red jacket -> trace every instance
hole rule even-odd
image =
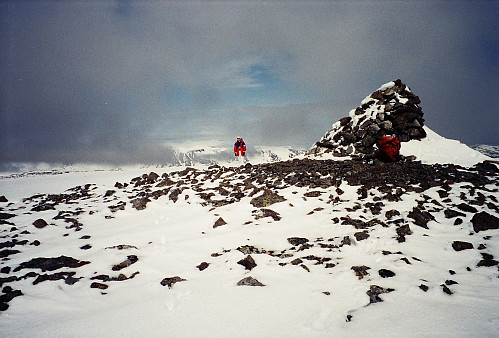
[[[246,148],[246,146],[243,140],[244,139],[241,139],[237,141],[236,142],[234,145],[234,152],[236,156],[245,156]]]
[[[399,153],[401,146],[400,141],[397,136],[389,137],[385,136],[378,142],[378,146],[379,150],[377,158],[383,161],[397,161]]]

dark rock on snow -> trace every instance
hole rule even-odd
[[[487,253],[481,253],[483,259],[477,264],[477,267],[486,267],[495,266],[499,264],[499,262],[495,260],[494,260],[492,255]]]
[[[94,282],[93,282],[90,287],[93,288],[104,290],[108,288],[108,285],[102,283]]]
[[[237,263],[245,267],[246,270],[251,270],[255,267],[257,266],[257,265],[253,258],[249,255],[248,256],[243,259],[242,259],[239,261]]]
[[[203,262],[201,263],[197,266],[196,267],[201,271],[202,271],[209,267],[210,264],[206,262]]]
[[[265,286],[264,284],[260,282],[256,279],[250,276],[244,278],[237,283],[237,286]]]
[[[392,271],[387,269],[380,269],[378,272],[380,276],[380,277],[384,278],[388,278],[396,276],[394,275],[396,274]]]
[[[77,268],[90,263],[89,261],[82,261],[75,259],[71,257],[63,256],[53,258],[34,258],[27,262],[24,262],[14,269],[14,272],[20,271],[22,269],[41,269],[43,272],[56,270],[65,267],[73,268]]]
[[[118,264],[113,266],[112,269],[114,271],[118,271],[128,267],[133,264],[137,262],[139,260],[137,256],[135,255],[129,255],[126,260]]]
[[[308,242],[309,241],[307,238],[293,237],[292,237],[287,239],[290,244],[294,246],[296,246],[304,244]]]
[[[269,189],[265,189],[267,190],[264,190],[263,194],[259,196],[253,198],[250,202],[253,206],[259,208],[263,208],[279,202],[285,201],[285,198],[275,193]]]
[[[37,220],[33,222],[33,224],[37,229],[41,229],[47,226],[48,225],[47,222],[43,219],[37,219]]]
[[[370,300],[370,304],[381,302],[383,301],[379,296],[380,294],[387,293],[394,291],[394,289],[390,288],[385,288],[375,285],[371,285],[369,290],[365,293],[369,296]]]
[[[495,229],[499,229],[499,218],[486,212],[479,212],[481,213],[476,213],[471,220],[473,227],[474,231],[477,232]]]
[[[362,266],[352,266],[351,269],[352,270],[354,271],[359,280],[370,274],[366,271],[370,269],[371,268],[364,265]]]
[[[172,288],[173,285],[179,282],[185,281],[187,280],[177,276],[174,277],[168,277],[163,279],[160,283],[160,284],[164,286],[168,286],[168,288]]]
[[[456,251],[460,251],[465,250],[472,249],[474,248],[472,243],[460,241],[454,241],[452,244],[453,249]]]
[[[227,224],[225,220],[221,217],[219,217],[215,223],[214,222],[213,228],[216,228]]]

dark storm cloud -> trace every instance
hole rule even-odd
[[[111,2],[5,1],[0,3],[0,162],[99,162],[122,163],[162,162],[171,155],[164,140],[194,139],[208,142],[210,138],[232,140],[235,134],[244,134],[248,143],[308,146],[321,137],[331,124],[357,106],[364,97],[386,82],[400,78],[420,96],[427,125],[445,137],[460,139],[469,144],[481,143],[498,144],[497,133],[498,53],[497,3],[488,1],[460,2],[215,2],[163,2],[121,1]]]

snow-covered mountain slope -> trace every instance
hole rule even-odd
[[[413,155],[424,163],[430,164],[437,163],[451,163],[458,164],[462,166],[472,166],[477,163],[492,159],[492,158],[478,151],[471,148],[457,140],[453,140],[442,137],[432,130],[425,126],[424,129],[427,135],[424,139],[411,141],[402,143],[400,151],[402,155],[407,156]]]
[[[244,337],[417,336],[499,336],[498,221],[499,175],[496,165],[489,162],[470,168],[438,164],[430,165],[408,160],[396,163],[296,159],[288,161],[236,167],[202,166],[180,170],[160,168],[153,173],[136,170],[76,172],[49,176],[32,176],[0,179],[0,238],[0,282],[2,286],[0,297],[0,330],[3,337],[72,336]],[[67,184],[78,182],[78,186],[65,191]]]

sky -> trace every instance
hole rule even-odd
[[[168,160],[176,143],[191,142],[195,148],[217,143],[230,147],[238,134],[244,138],[249,150],[255,145],[310,147],[365,97],[387,82],[400,78],[420,98],[426,125],[444,137],[456,139],[468,145],[485,144],[499,145],[498,101],[499,93],[499,2],[492,1],[109,1],[0,1],[0,169],[14,162],[78,163],[160,163]]]

